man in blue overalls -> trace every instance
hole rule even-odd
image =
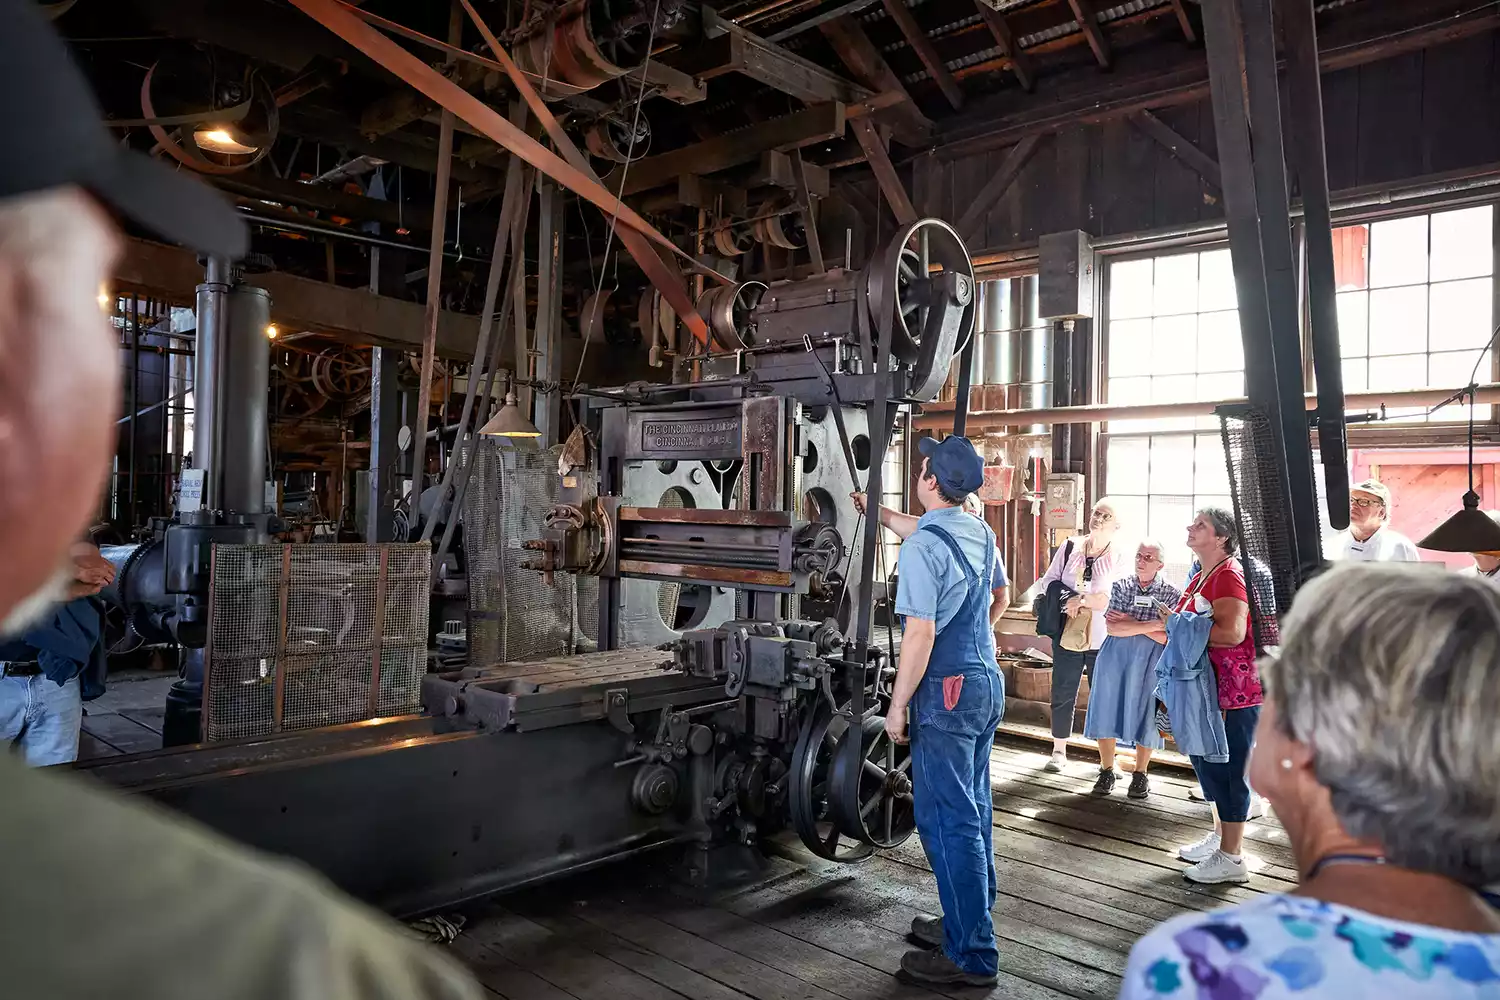
[[[904,977],[925,984],[993,985],[997,980],[998,954],[991,913],[997,895],[993,852],[989,755],[1004,706],[1003,682],[998,669],[990,617],[991,593],[1007,584],[991,528],[960,506],[983,482],[983,462],[967,437],[919,440],[923,463],[915,493],[925,512],[902,545],[898,561],[897,613],[904,616],[903,640],[886,729],[895,741],[906,742],[910,715],[916,825],[937,882],[944,917],[915,919],[911,936],[935,949],[907,952],[900,964]]]

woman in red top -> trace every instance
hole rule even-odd
[[[1249,625],[1249,605],[1244,571],[1235,556],[1237,532],[1233,516],[1222,508],[1201,509],[1188,529],[1188,545],[1197,557],[1201,569],[1188,582],[1176,611],[1213,612],[1213,625],[1209,635],[1208,658],[1214,670],[1229,749],[1229,762],[1216,764],[1196,756],[1191,759],[1207,800],[1213,804],[1216,816],[1215,830],[1198,842],[1179,849],[1180,857],[1195,864],[1184,873],[1189,880],[1205,884],[1248,881],[1249,874],[1240,850],[1250,806],[1251,790],[1245,773],[1262,702],[1262,690],[1255,664],[1255,648]]]

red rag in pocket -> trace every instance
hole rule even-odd
[[[963,675],[955,675],[943,679],[942,685],[943,689],[943,697],[945,710],[952,711],[956,708],[959,702],[964,679]]]

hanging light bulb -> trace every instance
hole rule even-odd
[[[97,300],[99,307],[101,311],[110,312],[114,304],[114,298],[107,287],[101,285],[98,293]]]
[[[277,338],[279,334],[279,330],[275,324],[268,324],[265,329],[265,334],[268,339],[273,340]]]
[[[254,154],[260,147],[242,142],[227,127],[207,125],[194,131],[193,140],[202,149],[228,154]]]
[[[536,427],[520,410],[513,386],[508,391],[501,407],[479,432],[482,435],[515,438],[540,438],[540,432]]]

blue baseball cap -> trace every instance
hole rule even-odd
[[[968,437],[950,435],[940,441],[931,437],[919,438],[918,447],[920,454],[928,459],[928,468],[945,492],[951,496],[963,497],[978,490],[983,483],[983,460]]]

